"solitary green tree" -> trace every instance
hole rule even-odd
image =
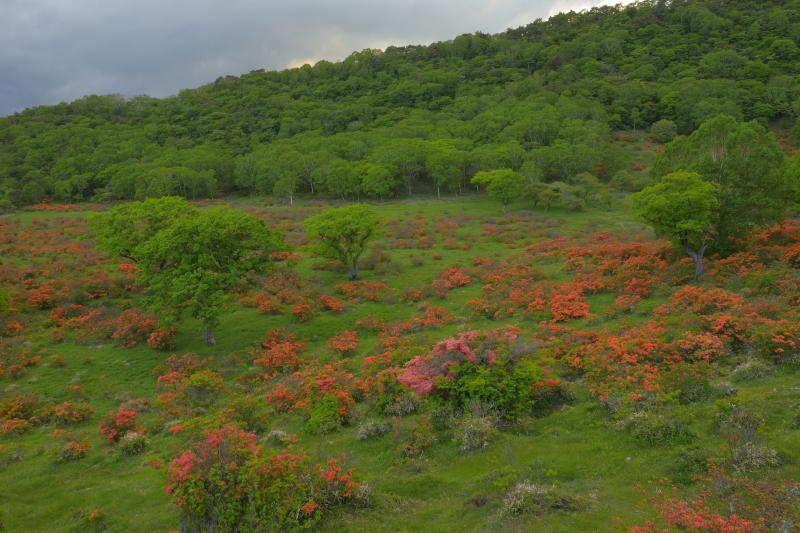
[[[654,164],[655,176],[661,176],[678,171],[696,171],[704,180],[718,185],[719,219],[716,228],[715,248],[721,252],[735,250],[740,240],[756,227],[781,220],[788,205],[792,201],[796,178],[784,173],[784,156],[772,133],[757,122],[739,122],[727,115],[719,115],[705,121],[697,130],[687,137],[678,137],[665,147],[665,152]]]
[[[105,213],[91,213],[89,219],[89,225],[99,247],[109,253],[138,263],[141,258],[140,245],[177,220],[186,217],[192,218],[198,216],[198,210],[185,200],[178,197],[150,198],[144,201],[124,203],[113,208]]]
[[[206,345],[215,344],[213,329],[218,323],[223,307],[231,293],[246,282],[249,277],[264,270],[270,262],[269,254],[282,247],[282,240],[279,234],[267,228],[263,221],[249,214],[227,207],[219,207],[199,212],[197,217],[178,219],[143,244],[141,250],[143,278],[148,290],[149,300],[153,307],[179,314],[185,312],[204,323]]]
[[[487,193],[501,202],[504,213],[509,204],[513,201],[520,198],[524,195],[526,188],[526,181],[523,175],[518,172],[507,169],[500,169],[496,170],[482,171],[475,174],[471,181],[474,184],[478,184],[486,186]]]
[[[675,172],[662,177],[660,181],[646,188],[634,196],[634,203],[641,217],[651,225],[658,233],[674,240],[693,259],[695,268],[694,279],[699,281],[704,271],[703,263],[704,255],[711,241],[717,232],[720,203],[718,199],[719,187],[705,180],[697,173],[685,172]]]
[[[270,252],[283,247],[282,237],[254,216],[226,207],[220,207],[201,211],[178,199],[164,198],[123,205],[113,209],[107,214],[94,217],[91,224],[99,244],[107,250],[136,262],[139,267],[139,275],[146,292],[146,302],[152,308],[173,319],[177,319],[185,313],[203,322],[205,341],[209,345],[215,343],[213,330],[229,296],[251,276],[268,266]]]
[[[316,251],[323,257],[338,260],[343,264],[350,280],[359,280],[358,261],[366,249],[368,241],[374,236],[378,229],[379,219],[370,206],[359,204],[352,205],[327,209],[318,214],[308,218],[305,222],[305,229],[310,239],[316,242]]]

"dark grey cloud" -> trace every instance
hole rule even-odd
[[[31,106],[69,101],[86,94],[110,94],[167,96],[183,88],[199,86],[227,74],[237,75],[257,68],[280,69],[324,59],[341,60],[352,51],[393,45],[420,44],[447,39],[462,33],[480,31],[493,33],[562,11],[585,8],[609,2],[585,0],[0,0],[0,116]]]

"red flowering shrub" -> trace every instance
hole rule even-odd
[[[366,331],[373,332],[378,332],[382,331],[385,327],[385,323],[380,319],[373,317],[366,317],[368,318],[360,319],[356,320],[356,326]]]
[[[290,312],[295,320],[299,322],[306,322],[310,320],[314,315],[314,311],[311,305],[306,303],[293,305]]]
[[[89,440],[85,435],[81,434],[75,435],[67,431],[56,429],[53,433],[53,437],[60,440],[60,445],[55,451],[56,459],[61,462],[68,462],[78,460],[83,458],[87,455],[89,447]]]
[[[461,269],[455,266],[453,266],[443,271],[437,278],[433,280],[432,284],[434,287],[441,286],[448,290],[468,285],[473,279]]]
[[[412,323],[414,329],[421,329],[431,327],[437,327],[446,324],[452,320],[452,316],[449,311],[441,307],[427,305],[423,305],[420,311],[413,320]]]
[[[672,346],[685,360],[699,360],[707,362],[718,359],[723,354],[724,348],[723,341],[718,337],[710,333],[700,332],[702,333],[685,332],[682,337],[673,342]]]
[[[318,296],[318,301],[320,305],[324,310],[328,310],[336,312],[342,312],[345,310],[345,306],[343,302],[336,298],[332,296],[322,294]]]
[[[550,310],[553,320],[557,322],[567,321],[588,316],[589,312],[589,306],[586,302],[581,294],[577,292],[553,295],[550,301]]]
[[[377,302],[382,301],[386,298],[388,290],[388,285],[383,282],[360,280],[362,281],[351,281],[338,284],[335,287],[336,291],[351,301],[360,301],[358,300]]]
[[[400,443],[399,450],[404,457],[409,458],[413,458],[421,456],[427,448],[429,448],[435,441],[435,437],[433,431],[433,426],[428,416],[423,415],[411,430],[410,438]],[[395,432],[397,433],[397,417],[394,417]]]
[[[531,407],[531,396],[533,385],[541,376],[537,366],[528,360],[519,361],[507,356],[509,347],[519,334],[519,328],[509,327],[483,332],[474,331],[464,332],[436,344],[429,354],[415,357],[406,363],[396,380],[419,395],[435,394],[460,406],[472,401],[480,402],[495,409],[504,417],[512,418],[525,409]]]
[[[144,428],[137,426],[136,421],[138,415],[136,411],[123,407],[119,407],[117,411],[109,413],[100,423],[100,434],[107,439],[108,444],[114,444],[120,441],[124,437],[127,432],[132,431],[138,433],[144,433]]]
[[[147,344],[150,348],[158,350],[166,351],[175,349],[176,345],[176,339],[175,341],[176,332],[174,328],[161,328],[159,327],[154,330],[148,335]]]
[[[157,321],[154,315],[147,314],[135,309],[128,309],[116,318],[109,323],[112,329],[110,337],[123,347],[133,347],[142,342],[147,342],[151,334],[157,330]]]
[[[273,329],[268,332],[261,344],[262,350],[254,351],[254,356],[253,363],[264,369],[263,379],[269,379],[279,374],[295,370],[299,367],[300,361],[297,356],[299,351],[306,345],[301,342],[296,342],[293,335],[281,329]]]
[[[757,329],[756,336],[759,343],[765,356],[777,363],[796,361],[800,355],[800,322],[797,322],[783,319],[779,320],[763,319]]]
[[[29,300],[31,304],[39,309],[51,309],[55,304],[55,300],[54,289],[49,285],[46,284],[31,290],[29,294]]]
[[[94,410],[87,402],[72,402],[66,401],[59,404],[54,407],[52,417],[57,424],[68,424],[77,423],[85,420],[94,415]]]
[[[612,304],[612,309],[617,312],[623,312],[630,313],[634,311],[641,299],[640,295],[632,294],[624,294],[615,298],[614,302]]]
[[[307,456],[286,451],[266,457],[256,443],[256,436],[233,426],[226,426],[221,429],[211,431],[202,442],[175,457],[168,467],[167,494],[171,495],[181,510],[182,528],[189,531],[213,529],[219,531],[285,531],[311,526],[326,508],[354,501],[354,491],[361,486],[352,478],[352,470],[345,471],[331,458],[325,467],[310,465]]]
[[[747,533],[757,531],[778,531],[790,524],[796,524],[800,518],[800,507],[797,502],[800,486],[796,481],[786,481],[777,483],[773,481],[756,481],[743,476],[729,474],[720,465],[712,463],[705,474],[697,477],[703,489],[695,498],[688,500],[678,497],[672,487],[660,487],[650,500],[664,523],[671,527],[686,530],[719,533]],[[657,527],[653,520],[648,520],[645,525],[632,528],[636,533],[655,533],[664,530]]]
[[[340,354],[348,354],[356,350],[359,344],[357,332],[353,331],[346,331],[341,332],[330,339],[327,344],[328,348],[332,349]]]
[[[265,402],[278,411],[287,411],[291,409],[306,410],[314,404],[319,404],[322,397],[329,396],[335,399],[338,411],[342,420],[348,418],[350,409],[354,404],[355,382],[353,373],[344,370],[345,365],[352,363],[349,359],[343,359],[334,364],[322,365],[311,363],[271,387],[265,395]]]
[[[42,406],[38,402],[31,398],[19,395],[0,402],[0,436],[8,434],[11,435],[17,435],[22,433],[35,426],[45,422],[48,417],[46,406]]]
[[[743,303],[743,299],[740,295],[717,288],[706,289],[702,287],[694,285],[686,285],[675,292],[670,298],[670,302],[676,309],[683,309],[694,313],[707,315],[717,311],[725,311],[740,308]]]

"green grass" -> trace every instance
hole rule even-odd
[[[544,417],[527,420],[503,432],[485,449],[465,455],[446,433],[437,433],[437,441],[418,461],[401,460],[393,434],[365,442],[357,441],[355,425],[324,436],[307,434],[301,415],[274,415],[269,426],[300,434],[300,445],[316,460],[338,455],[374,488],[375,504],[367,509],[337,510],[319,525],[321,531],[616,531],[654,516],[647,498],[649,484],[668,477],[675,460],[682,452],[680,446],[643,446],[610,425],[607,414],[580,382],[573,384],[579,395],[574,403]],[[164,532],[178,528],[178,510],[164,493],[164,473],[146,464],[151,458],[166,462],[187,442],[149,425],[152,446],[144,456],[126,457],[103,443],[98,433],[98,418],[128,398],[156,398],[154,369],[166,355],[142,346],[125,350],[106,341],[85,345],[70,343],[50,344],[46,330],[31,339],[65,360],[64,367],[51,367],[46,359],[17,380],[0,381],[1,395],[21,393],[63,399],[66,385],[80,384],[97,413],[91,420],[69,429],[87,432],[92,444],[87,458],[71,464],[58,464],[51,455],[53,426],[40,426],[18,437],[2,439],[0,444],[21,448],[23,459],[0,469],[0,521],[9,532],[74,532],[78,513],[99,507],[109,516],[109,531]],[[576,213],[515,211],[518,236],[511,245],[483,236],[482,224],[502,222],[499,206],[483,197],[468,197],[443,200],[415,200],[379,204],[380,215],[413,222],[420,213],[427,221],[468,215],[468,221],[457,235],[472,244],[469,250],[448,250],[439,243],[431,250],[390,250],[392,260],[400,266],[400,272],[383,276],[365,270],[363,278],[385,280],[398,294],[408,287],[424,287],[448,265],[470,265],[475,256],[506,257],[517,253],[523,245],[558,235],[580,235],[598,230],[621,233],[646,231],[621,202],[613,210]],[[390,302],[350,304],[343,314],[322,313],[304,325],[295,323],[286,316],[264,316],[234,303],[216,332],[217,346],[204,346],[199,324],[187,320],[179,330],[177,352],[211,356],[229,378],[251,367],[247,354],[269,328],[286,327],[308,344],[303,356],[335,360],[325,347],[326,340],[343,329],[353,329],[359,318],[376,317],[389,321],[405,320],[416,313],[419,304],[400,303],[395,297]],[[774,479],[799,478],[800,431],[787,429],[800,404],[799,371],[788,369],[759,380],[738,384],[738,398],[767,415],[762,433],[769,443],[792,459],[767,475]],[[501,512],[503,493],[522,478],[554,487],[579,498],[583,505],[578,512],[555,512],[540,516],[506,517]],[[716,453],[724,443],[712,425],[714,398],[685,407],[697,446]],[[476,328],[495,327],[503,322],[469,318],[468,300],[480,294],[480,285],[476,283],[451,292],[445,301],[430,300]],[[307,252],[296,268],[307,283],[333,294],[333,286],[345,279],[340,273],[315,270]],[[588,298],[594,319],[574,323],[598,329],[615,325],[605,312],[615,297],[605,294]],[[429,346],[462,327],[456,324],[412,334],[420,346]],[[533,265],[552,279],[568,280],[560,262],[544,259]],[[360,332],[361,346],[355,358],[373,354],[377,336]],[[661,297],[650,299],[627,323],[644,322]],[[54,213],[24,213],[18,216],[25,223],[54,219]],[[513,320],[529,334],[538,326],[533,320]],[[413,425],[416,415],[401,419],[402,427]],[[261,208],[258,199],[235,204]],[[156,418],[145,414],[145,426]]]

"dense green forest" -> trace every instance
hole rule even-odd
[[[558,15],[495,35],[476,33],[433,44],[360,51],[337,63],[326,61],[280,72],[257,70],[241,76],[228,76],[169,98],[88,96],[70,103],[37,107],[0,119],[0,201],[6,208],[40,202],[133,199],[171,195],[199,198],[235,193],[277,194],[291,199],[298,192],[345,198],[384,198],[415,193],[449,193],[462,191],[479,170],[514,169],[532,182],[556,183],[546,201],[582,202],[581,189],[606,180],[623,189],[638,190],[647,178],[628,167],[625,154],[612,140],[613,131],[650,130],[658,143],[692,131],[706,118],[722,113],[744,121],[755,120],[789,133],[800,110],[800,86],[797,82],[800,33],[800,1],[667,1],[659,0]]]

